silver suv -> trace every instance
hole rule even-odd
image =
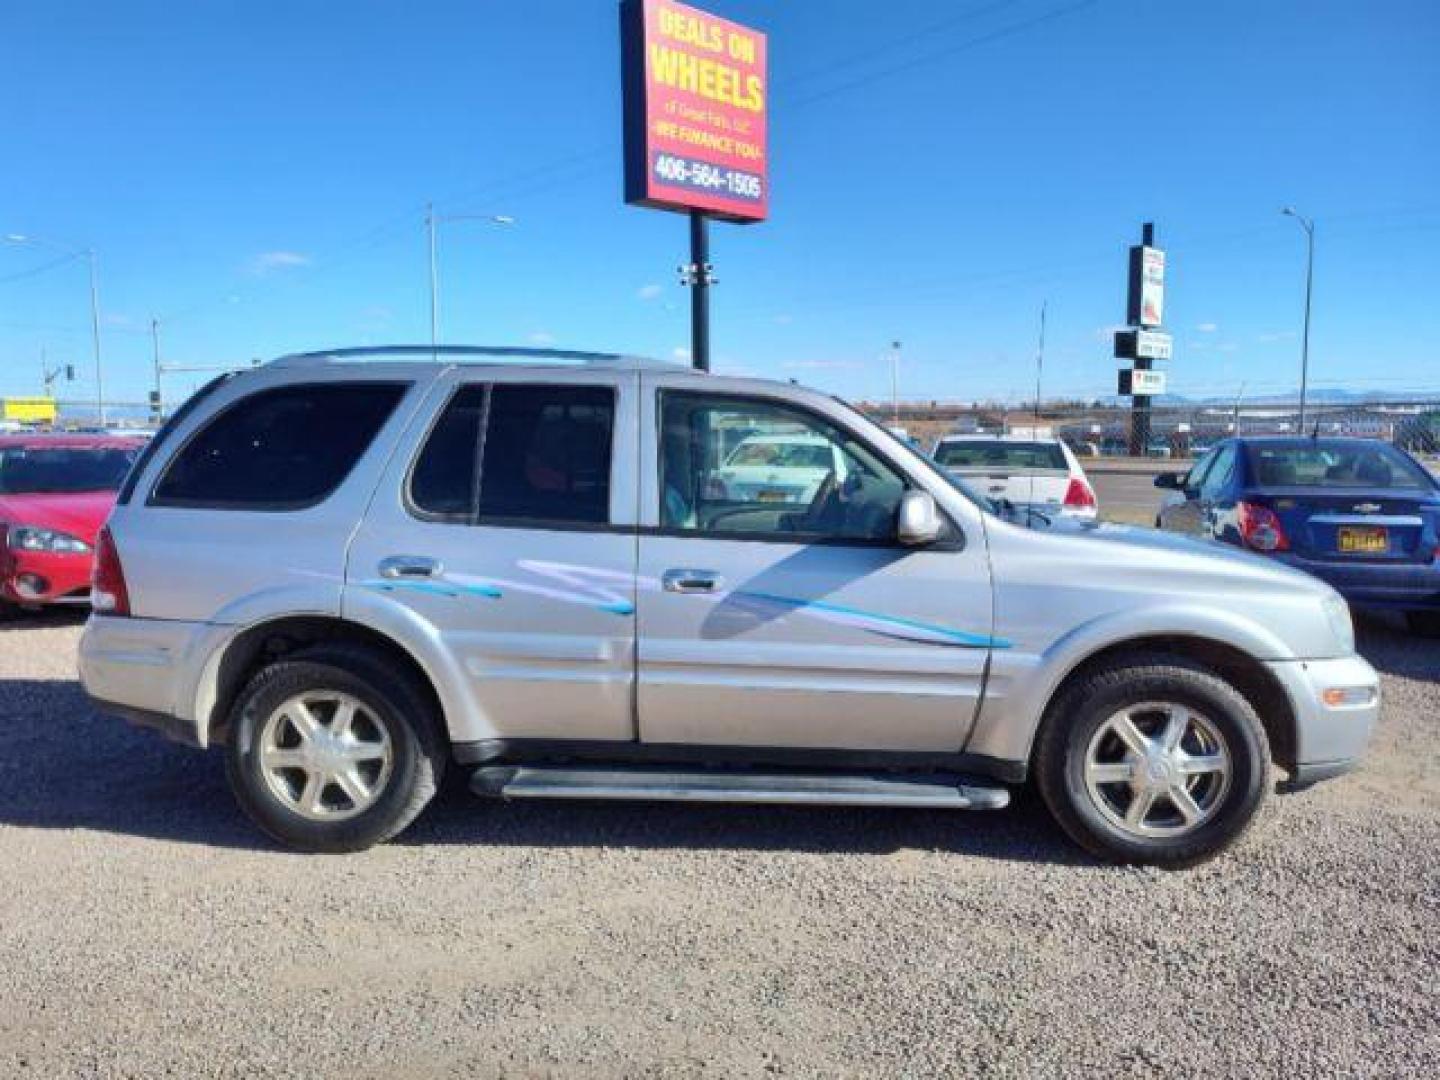
[[[398,834],[425,808],[447,766],[466,767],[477,794],[522,797],[997,808],[1029,776],[1068,835],[1101,857],[1178,867],[1215,855],[1244,831],[1272,786],[1272,761],[1298,786],[1349,770],[1363,752],[1380,703],[1375,672],[1355,654],[1347,606],[1326,584],[1255,557],[1156,532],[1113,526],[1039,532],[1008,523],[929,460],[836,399],[792,385],[718,377],[619,357],[509,349],[392,348],[294,356],[212,383],[188,402],[138,461],[98,542],[93,614],[80,647],[83,682],[99,706],[201,747],[223,744],[237,800],[267,834],[305,851],[359,850]],[[738,477],[733,462],[746,442],[788,446]]]

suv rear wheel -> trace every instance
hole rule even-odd
[[[232,709],[226,771],[240,806],[263,831],[288,846],[314,852],[359,851],[391,838],[411,823],[431,800],[439,784],[445,760],[436,732],[436,718],[425,694],[407,677],[370,650],[345,644],[316,647],[264,667],[250,680]]]
[[[1257,814],[1271,786],[1269,746],[1262,725],[1252,706],[1236,689],[1209,670],[1174,656],[1135,656],[1076,680],[1052,704],[1036,750],[1036,779],[1042,797],[1061,826],[1082,848],[1113,861],[1185,867],[1215,856],[1236,841]]]

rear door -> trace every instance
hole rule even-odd
[[[429,425],[419,425],[394,459],[353,544],[347,570],[347,616],[377,598],[406,608],[462,670],[479,715],[450,718],[458,738],[632,739],[635,606],[635,375],[626,371],[467,372],[461,368],[436,395],[443,401]]]
[[[915,482],[854,430],[836,407],[810,400],[804,407],[774,396],[716,392],[705,379],[649,375],[641,382],[644,437],[638,591],[640,635],[637,698],[641,739],[650,743],[770,747],[958,751],[972,725],[990,646],[993,615],[989,569],[983,535],[951,532],[946,542],[927,548],[904,548],[894,541],[895,513],[901,493]],[[836,448],[843,462],[805,499],[738,499],[714,482],[732,446],[760,432],[818,438]]]

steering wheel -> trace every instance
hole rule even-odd
[[[798,518],[799,531],[812,531],[831,501],[836,498],[839,492],[839,486],[835,470],[831,469],[827,474],[818,487],[814,496],[804,512]]]

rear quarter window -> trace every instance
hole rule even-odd
[[[349,474],[405,392],[409,384],[368,382],[301,384],[263,390],[236,401],[216,415],[178,450],[151,493],[149,505],[194,508],[269,510],[293,510],[315,505],[329,496]]]

